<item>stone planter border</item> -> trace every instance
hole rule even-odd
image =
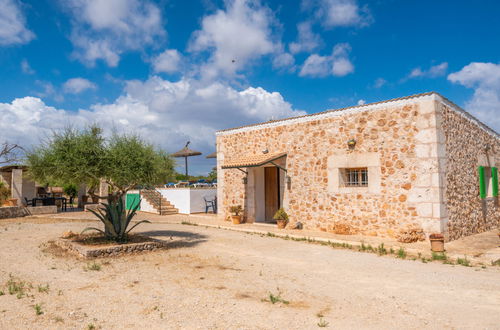
[[[125,254],[131,254],[146,251],[151,251],[167,247],[167,242],[151,238],[150,237],[148,242],[119,244],[95,247],[78,243],[69,239],[63,239],[61,238],[54,241],[54,244],[71,253],[83,258],[113,257]]]

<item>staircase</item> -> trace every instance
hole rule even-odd
[[[159,215],[165,215],[176,214],[178,213],[178,209],[162,196],[160,192],[152,189],[141,190],[141,197],[144,199],[156,210]]]

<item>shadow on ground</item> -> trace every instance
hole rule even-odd
[[[171,248],[192,247],[197,245],[208,241],[208,236],[202,234],[191,232],[186,231],[164,230],[158,230],[152,231],[141,232],[140,235],[145,235],[159,239],[163,241],[167,242],[167,247]],[[178,239],[181,238],[181,240]]]

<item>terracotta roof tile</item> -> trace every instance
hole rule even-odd
[[[280,158],[286,156],[286,153],[275,153],[271,154],[267,153],[269,154],[250,155],[237,158],[226,161],[224,163],[222,166],[223,169],[234,168],[249,167],[253,167],[265,165],[265,164]]]

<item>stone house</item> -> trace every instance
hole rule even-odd
[[[36,192],[37,186],[35,182],[30,179],[27,175],[27,167],[23,166],[15,165],[9,165],[0,167],[0,181],[4,182],[8,186],[11,191],[11,198],[17,199],[19,205],[24,204],[25,198],[30,199],[36,197]]]
[[[281,206],[288,212],[291,224],[301,222],[305,229],[339,233],[395,237],[414,228],[427,234],[442,233],[449,240],[497,228],[500,222],[497,170],[500,160],[500,135],[439,94],[431,92],[396,99],[257,124],[216,132],[217,154],[219,217],[226,219],[231,205],[243,205],[246,222],[272,222],[273,213]]]

